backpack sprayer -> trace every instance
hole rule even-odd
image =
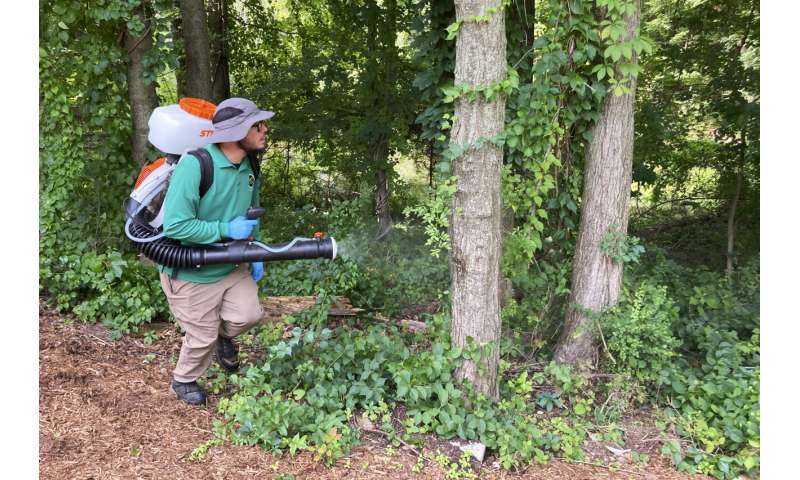
[[[325,258],[336,259],[337,245],[334,238],[325,238],[319,231],[311,238],[297,237],[290,242],[270,245],[251,240],[233,240],[207,245],[194,246],[182,245],[179,241],[163,236],[163,201],[171,174],[183,154],[208,144],[206,138],[213,129],[211,120],[216,107],[212,104],[201,99],[184,98],[177,104],[156,108],[150,116],[148,141],[167,155],[142,168],[133,190],[124,205],[126,215],[125,234],[134,244],[139,252],[154,262],[171,268],[186,269],[215,264],[234,264],[250,262]],[[252,207],[245,213],[246,219],[255,219],[263,215],[265,209]]]

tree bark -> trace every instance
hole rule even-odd
[[[735,234],[735,218],[736,210],[742,188],[743,176],[741,169],[737,171],[736,186],[729,212],[727,224],[727,239],[726,264],[726,276],[730,277],[734,269],[734,256]]]
[[[185,72],[186,86],[186,96],[212,101],[212,87],[210,67],[210,50],[205,8],[202,0],[180,0],[180,5],[183,35],[186,54],[186,68]]]
[[[127,83],[133,128],[132,141],[132,158],[140,167],[148,161],[146,155],[148,147],[148,121],[152,112],[158,105],[155,82],[144,78],[143,57],[152,46],[152,40],[151,23],[146,12],[148,1],[143,1],[140,6],[136,8],[135,13],[144,23],[144,29],[140,32],[132,32],[126,28],[124,34],[124,45],[128,53],[127,76]]]
[[[370,134],[368,155],[375,173],[375,183],[374,204],[378,225],[376,239],[383,239],[393,230],[393,224],[389,200],[390,195],[389,180],[392,170],[389,159],[389,144],[391,133],[391,121],[390,104],[393,100],[393,67],[397,60],[397,50],[395,46],[397,27],[397,6],[395,0],[386,0],[385,5],[385,13],[375,0],[367,2],[366,8],[368,34],[366,47],[369,56],[367,64],[366,81],[366,93],[368,112],[374,126]]]
[[[230,97],[229,62],[228,62],[226,37],[227,33],[228,11],[227,0],[208,0],[208,21],[209,27],[212,86],[212,101],[216,104]]]
[[[393,222],[389,202],[389,193],[387,176],[385,168],[381,168],[376,171],[375,178],[376,182],[375,201],[376,215],[378,219],[378,231],[376,235],[376,239],[383,239],[390,233],[393,227]]]
[[[479,361],[466,360],[456,372],[457,379],[470,381],[474,389],[490,398],[498,399],[497,367],[499,359],[499,343],[501,330],[499,285],[500,271],[502,206],[501,201],[501,171],[503,150],[486,141],[480,148],[471,148],[454,160],[454,173],[457,179],[457,188],[453,198],[451,229],[451,263],[452,303],[451,340],[454,347],[467,347],[470,337],[482,353]],[[455,84],[466,83],[471,86],[487,85],[503,80],[506,75],[506,40],[504,11],[493,13],[489,22],[463,21],[456,40]],[[451,142],[455,146],[474,146],[481,139],[488,139],[500,133],[504,126],[505,97],[497,96],[489,103],[481,95],[472,103],[462,96],[455,104],[455,118]],[[456,0],[457,20],[483,14],[487,8],[499,6],[501,0]]]
[[[737,169],[736,182],[736,186],[729,210],[727,225],[727,239],[726,262],[726,276],[730,277],[734,270],[735,256],[734,248],[735,244],[735,216],[743,186],[743,170],[745,162],[745,156],[747,145],[744,131],[740,132],[741,139],[739,146],[740,150],[739,155],[739,165]]]
[[[610,91],[604,101],[602,115],[593,128],[593,137],[586,150],[586,162],[580,224],[571,281],[570,307],[567,312],[563,329],[553,356],[557,362],[571,364],[580,368],[590,367],[598,361],[598,347],[593,334],[597,314],[618,303],[622,281],[623,265],[606,256],[600,249],[601,240],[611,231],[617,229],[627,234],[632,166],[634,122],[634,104],[636,79],[632,79],[629,93],[616,96]],[[640,2],[636,0],[636,11],[626,19],[626,28],[629,39],[639,24]],[[637,63],[636,55],[631,62]]]

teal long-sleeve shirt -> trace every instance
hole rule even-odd
[[[200,177],[200,160],[191,155],[185,155],[181,158],[171,176],[167,193],[164,202],[165,213],[163,227],[166,236],[180,241],[186,245],[210,244],[228,237],[228,223],[235,218],[244,214],[249,206],[259,206],[259,189],[260,179],[256,178],[246,158],[237,166],[229,160],[215,143],[204,147],[211,154],[214,173],[212,184],[201,200],[199,193]],[[234,269],[235,265],[211,265],[195,268],[178,270],[177,279],[198,283],[211,283],[221,280]],[[160,265],[158,270],[173,275],[172,268]],[[253,236],[257,241],[260,237],[259,224],[253,229]]]

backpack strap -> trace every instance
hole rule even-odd
[[[213,182],[214,173],[213,172],[213,163],[211,155],[204,147],[188,152],[188,153],[198,158],[200,165],[201,173],[199,191],[200,198],[202,199],[210,187]]]
[[[188,152],[188,154],[195,156],[199,160],[201,177],[200,176],[199,195],[201,199],[207,192],[213,182],[214,173],[213,172],[213,161],[210,153],[202,147]],[[171,280],[177,278],[179,268],[172,268]]]
[[[252,170],[256,179],[260,176],[260,160],[255,153],[249,153],[247,156],[250,163],[251,170]]]

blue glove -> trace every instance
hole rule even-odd
[[[239,240],[248,238],[258,221],[256,220],[249,220],[242,216],[237,217],[228,224],[228,233],[230,238]]]
[[[263,262],[252,262],[251,265],[251,275],[255,282],[257,282],[263,278],[264,273],[264,269]]]

